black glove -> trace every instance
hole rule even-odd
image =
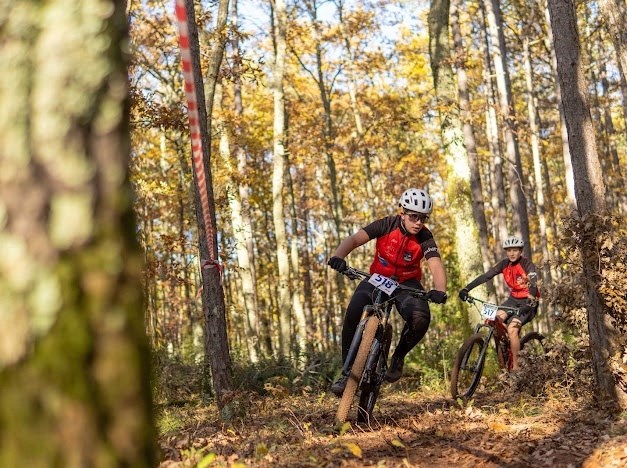
[[[464,301],[468,301],[469,291],[467,288],[463,288],[463,289],[459,291],[459,296],[460,300]]]
[[[427,299],[434,303],[439,304],[445,304],[447,300],[447,295],[445,292],[432,289],[427,294]]]
[[[335,270],[341,273],[347,269],[347,265],[346,261],[342,258],[336,256],[332,256],[328,261],[328,265]]]

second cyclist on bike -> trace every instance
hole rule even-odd
[[[420,263],[424,257],[433,277],[434,288],[428,292],[428,300],[442,304],[446,302],[446,275],[439,251],[431,232],[425,225],[433,208],[433,201],[427,192],[421,189],[412,188],[405,191],[399,199],[400,214],[385,217],[375,221],[342,240],[327,265],[342,273],[347,267],[345,257],[356,248],[376,238],[375,255],[369,270],[371,274],[376,273],[392,278],[411,287],[423,289],[421,282],[422,273]],[[430,322],[430,312],[427,300],[416,298],[400,291],[395,294],[395,306],[406,322],[392,358],[386,377],[387,382],[397,381],[402,375],[405,356],[414,348],[427,332]],[[346,310],[342,331],[342,362],[344,362],[365,306],[371,304],[374,286],[366,281],[362,281],[357,287]],[[330,390],[340,397],[344,391],[348,377],[342,374]]]
[[[512,353],[512,371],[519,371],[518,354],[520,350],[520,330],[524,324],[528,323],[535,317],[538,307],[539,291],[535,281],[537,276],[536,268],[533,262],[522,255],[524,242],[520,237],[510,236],[503,243],[503,247],[506,252],[507,257],[500,261],[489,270],[469,283],[459,293],[459,298],[465,302],[468,298],[469,291],[491,279],[499,274],[503,274],[504,280],[510,290],[510,295],[502,305],[507,307],[518,308],[520,313],[516,316],[502,310],[498,310],[498,317],[507,324]]]

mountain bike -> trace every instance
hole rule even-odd
[[[339,403],[336,415],[336,423],[341,424],[345,422],[356,394],[360,390],[357,417],[358,422],[369,422],[377,399],[388,368],[387,361],[392,339],[392,326],[389,322],[390,316],[394,302],[395,292],[402,291],[418,298],[427,299],[427,292],[421,289],[413,288],[401,284],[392,279],[379,274],[371,274],[349,267],[341,273],[354,280],[359,279],[366,280],[375,286],[373,293],[372,304],[365,306],[356,332],[351,343],[342,371],[342,375],[348,375],[347,383]]]
[[[512,353],[510,340],[508,335],[507,326],[497,315],[497,310],[503,310],[512,315],[519,315],[519,309],[497,305],[469,295],[467,301],[479,308],[476,303],[483,305],[479,311],[484,322],[477,325],[473,334],[465,340],[458,352],[451,373],[451,394],[453,399],[460,398],[467,400],[471,398],[478,386],[483,373],[488,347],[493,336],[499,367],[510,371],[512,367]],[[541,355],[545,354],[544,341],[545,337],[537,332],[533,331],[524,335],[520,341],[520,349],[524,349],[535,355]]]

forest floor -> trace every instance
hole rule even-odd
[[[511,383],[504,374],[479,387],[472,402],[462,404],[449,398],[446,390],[421,386],[410,376],[397,383],[384,385],[370,425],[356,423],[354,414],[340,430],[333,426],[338,399],[328,392],[314,392],[306,387],[295,394],[278,383],[266,384],[266,395],[235,393],[220,415],[214,405],[190,404],[162,409],[160,413],[160,468],[196,466],[237,467],[255,466],[327,467],[393,466],[416,467],[615,467],[627,467],[627,414],[611,414],[599,408],[589,385],[577,385],[572,382],[543,382],[539,392],[535,373]]]

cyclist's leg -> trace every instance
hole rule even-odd
[[[427,332],[431,319],[429,307],[427,301],[413,297],[408,294],[401,292],[396,298],[395,303],[398,311],[405,321],[401,335],[393,355],[389,371],[386,377],[388,381],[393,381],[398,380],[402,374],[403,365],[405,356],[418,344]],[[407,281],[407,285],[415,287],[419,287],[419,283],[413,284]]]
[[[519,371],[518,359],[518,355],[520,350],[520,329],[522,325],[521,321],[516,317],[512,317],[508,324],[508,333],[510,341],[510,345],[512,353],[512,371]]]
[[[520,349],[520,330],[523,324],[520,316],[510,315],[506,320],[512,355],[512,371],[519,371],[518,356]],[[511,296],[501,305],[508,307],[520,308],[525,304],[526,300],[524,299],[519,299]]]

